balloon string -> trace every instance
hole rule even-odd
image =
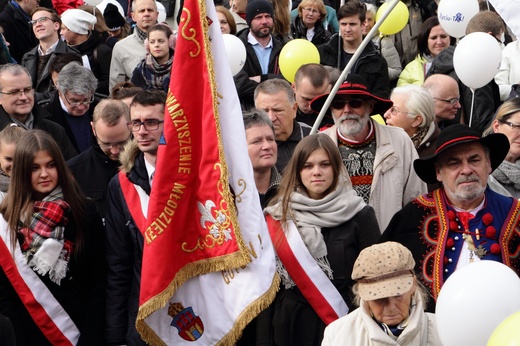
[[[469,127],[471,127],[472,123],[472,119],[474,106],[475,94],[475,90],[472,88],[470,88],[470,89],[472,93],[471,109],[470,114]]]

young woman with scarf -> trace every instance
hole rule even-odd
[[[148,30],[148,37],[144,42],[147,53],[145,57],[137,66],[134,70],[131,82],[136,86],[144,89],[148,89],[152,88],[162,90],[168,92],[172,64],[173,60],[175,43],[175,37],[170,27],[166,24],[161,24],[152,25]]]
[[[351,288],[354,283],[351,277],[354,262],[361,250],[377,242],[380,233],[374,212],[352,188],[336,145],[329,137],[323,134],[316,134],[305,137],[298,144],[289,163],[284,172],[277,194],[265,210],[269,230],[277,255],[277,270],[282,279],[282,286],[271,308],[274,345],[320,345],[325,326],[348,312],[352,296]]]
[[[40,130],[31,130],[22,135],[16,147],[8,194],[0,206],[0,265],[0,313],[12,320],[18,345],[52,345],[63,344],[86,345],[104,345],[104,299],[105,263],[103,225],[93,203],[88,203],[70,172],[56,142],[46,133]]]

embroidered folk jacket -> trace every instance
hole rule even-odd
[[[434,312],[435,301],[444,282],[456,269],[459,256],[464,244],[463,233],[470,235],[483,260],[492,260],[504,263],[520,275],[520,204],[518,200],[498,194],[487,188],[485,192],[485,203],[482,209],[469,222],[468,230],[464,230],[462,224],[454,210],[448,203],[443,188],[419,197],[407,205],[399,212],[395,214],[387,228],[383,233],[380,242],[389,241],[396,241],[406,246],[412,252],[416,262],[415,271],[420,280],[428,289],[433,298],[428,305],[427,311]]]

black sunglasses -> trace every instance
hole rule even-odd
[[[360,108],[363,104],[364,100],[362,99],[348,99],[350,100],[344,99],[340,99],[336,100],[332,100],[330,107],[337,110],[344,109],[346,103],[347,104],[348,104],[350,108],[355,109]]]

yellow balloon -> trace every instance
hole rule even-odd
[[[406,25],[408,21],[409,16],[409,12],[407,6],[401,1],[394,7],[394,8],[384,21],[379,28],[379,33],[386,35],[390,35],[395,34],[402,30]],[[378,22],[381,17],[386,11],[389,6],[389,2],[385,2],[378,10],[376,14],[376,22]]]
[[[285,79],[292,83],[294,79],[296,72],[302,65],[312,63],[320,63],[320,57],[319,52],[315,45],[309,41],[304,39],[294,39],[285,44],[280,53],[279,58],[279,62],[280,70]]]
[[[487,346],[520,346],[520,311],[509,316],[497,326],[491,335],[487,343]]]

